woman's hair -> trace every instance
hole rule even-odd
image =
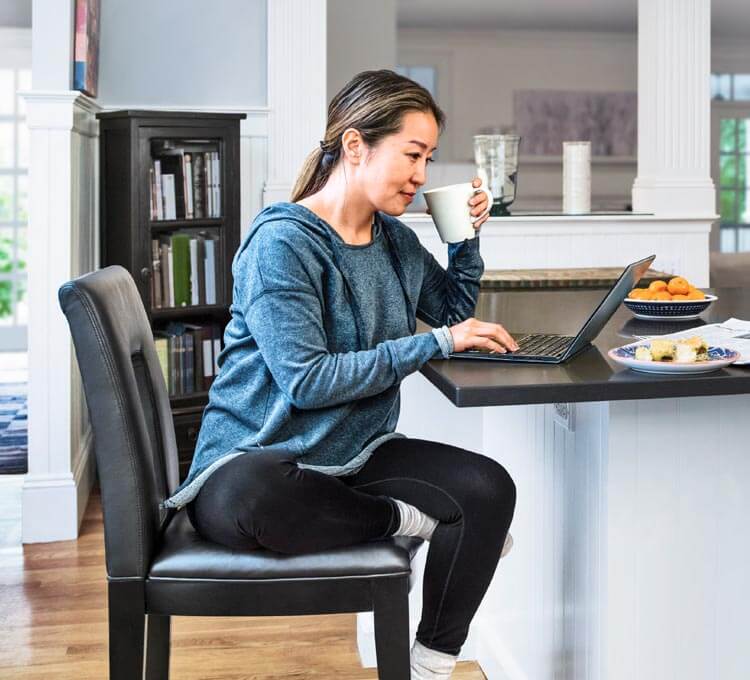
[[[296,202],[320,190],[326,183],[333,169],[341,158],[343,133],[350,127],[358,130],[367,146],[374,147],[384,138],[399,131],[405,114],[412,111],[433,113],[441,133],[445,125],[445,116],[434,100],[429,91],[414,81],[389,70],[363,71],[353,77],[329,102],[325,137],[318,146],[306,159],[294,186],[291,201]]]

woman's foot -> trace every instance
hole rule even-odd
[[[411,680],[447,680],[450,678],[457,661],[457,657],[449,654],[428,648],[415,639],[411,652]]]

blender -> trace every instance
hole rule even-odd
[[[490,216],[506,216],[511,215],[507,207],[515,200],[517,183],[518,159],[518,154],[521,137],[517,135],[507,134],[482,134],[473,136],[475,161],[477,168],[477,174],[488,187],[494,199],[490,212]]]

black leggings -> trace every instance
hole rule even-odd
[[[398,508],[388,497],[397,498],[415,506],[439,522],[429,544],[423,582],[423,611],[416,637],[424,646],[457,656],[468,635],[469,627],[494,574],[515,508],[516,486],[502,465],[485,456],[445,444],[410,438],[395,438],[382,444],[357,474],[338,477],[297,467],[294,458],[284,451],[266,449],[237,456],[214,472],[208,479],[193,502],[188,505],[188,514],[197,531],[207,539],[240,550],[263,548],[287,554],[314,552],[388,537],[398,529]]]

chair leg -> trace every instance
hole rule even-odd
[[[168,680],[169,674],[170,644],[170,616],[148,614],[146,628],[146,667],[145,680]]]
[[[390,579],[376,579],[373,584],[374,627],[378,675],[379,680],[410,680],[409,600],[408,602],[409,587],[408,576]]]
[[[145,613],[145,594],[143,581],[110,581],[108,585],[109,625],[109,680],[141,680],[143,676]]]

